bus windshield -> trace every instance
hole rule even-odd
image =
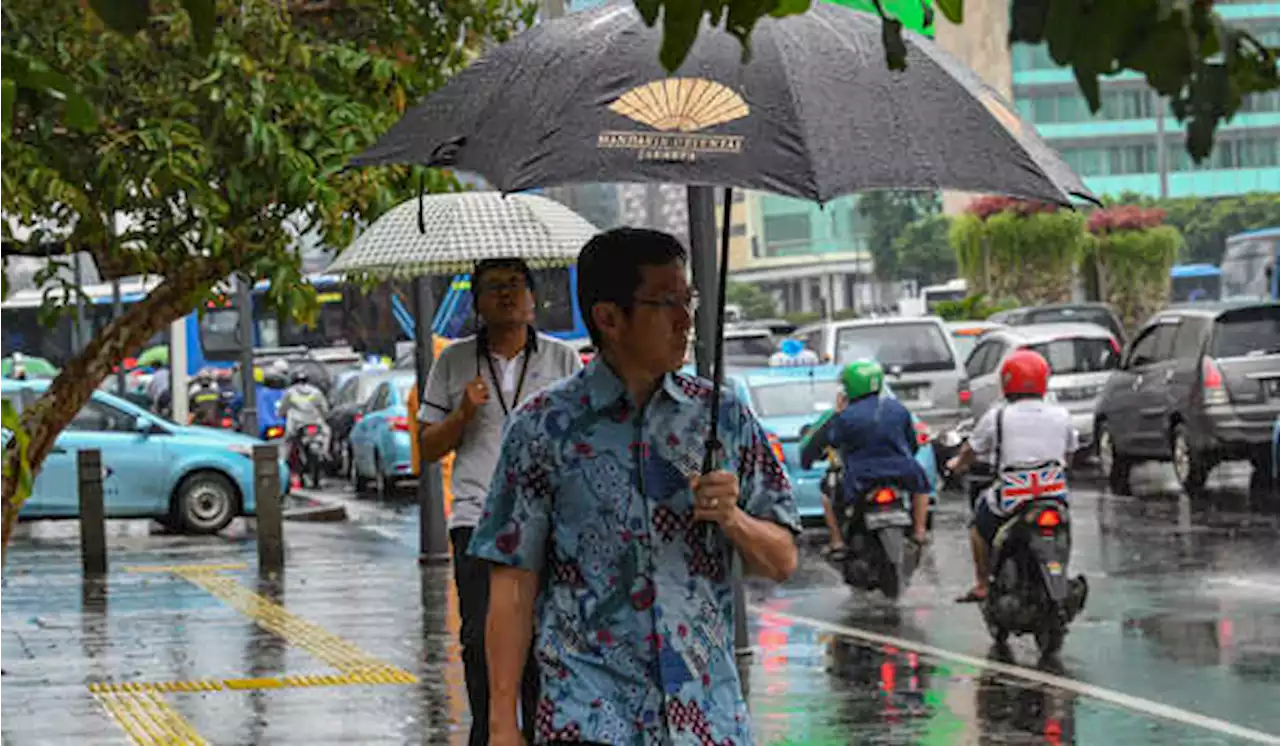
[[[1221,272],[1221,297],[1225,299],[1246,298],[1264,299],[1272,297],[1273,276],[1277,263],[1277,256],[1280,252],[1280,235],[1253,237],[1235,237],[1228,239],[1226,251],[1220,266]]]
[[[1170,301],[1174,303],[1209,301],[1219,300],[1221,296],[1221,272],[1217,267],[1197,265],[1182,265],[1174,267],[1171,273],[1171,286]]]

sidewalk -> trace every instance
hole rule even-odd
[[[447,568],[419,568],[412,547],[345,524],[286,524],[287,570],[282,582],[259,582],[252,534],[205,538],[133,535],[110,539],[110,573],[104,585],[82,583],[75,541],[16,541],[4,576],[2,601],[3,733],[5,744],[464,744],[469,719],[458,648],[456,602]],[[763,612],[753,614],[751,640],[755,647],[749,673],[750,698],[758,744],[964,743],[963,707],[943,706],[940,688],[974,688],[975,672],[946,670],[905,652],[838,644],[816,631]],[[773,599],[777,609],[785,611],[786,599]]]

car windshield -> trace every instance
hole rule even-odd
[[[1091,323],[1104,328],[1116,334],[1119,330],[1115,328],[1115,323],[1110,313],[1103,308],[1077,307],[1063,307],[1059,308],[1040,309],[1029,311],[1022,320],[1028,324],[1057,323]]]
[[[1216,321],[1210,354],[1216,358],[1223,358],[1274,353],[1280,353],[1280,306],[1265,306],[1245,309],[1224,314]]]
[[[830,380],[812,380],[798,379],[781,382],[772,382],[751,387],[751,393],[756,415],[761,418],[809,415],[826,411],[834,406],[838,389],[838,382]]]
[[[956,351],[958,358],[966,361],[975,347],[979,338],[979,334],[963,333],[953,333],[953,345]]]
[[[771,337],[764,335],[756,335],[753,336],[726,337],[724,341],[724,356],[730,359],[753,358],[762,358],[766,361],[776,351]]]
[[[886,369],[900,367],[903,372],[935,371],[953,369],[955,364],[951,349],[943,332],[936,323],[896,323],[879,325],[862,325],[842,328],[837,331],[836,344],[836,361],[842,364],[859,359],[875,359]]]
[[[1049,362],[1052,373],[1056,375],[1105,372],[1118,368],[1119,357],[1117,348],[1107,339],[1080,337],[1072,338],[1062,338],[1027,346],[1031,350],[1037,352]]]

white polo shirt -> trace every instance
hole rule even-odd
[[[441,422],[460,405],[467,384],[480,374],[489,388],[490,398],[465,427],[455,455],[451,483],[453,497],[450,527],[475,527],[483,511],[483,505],[500,452],[504,425],[508,414],[523,400],[581,369],[581,356],[571,347],[549,336],[536,333],[524,350],[510,360],[490,351],[487,362],[480,353],[476,336],[460,339],[445,348],[432,367],[418,417],[421,422],[432,424]],[[523,388],[519,383],[523,371]]]

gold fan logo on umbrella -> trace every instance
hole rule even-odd
[[[722,84],[701,78],[670,78],[645,84],[631,89],[609,104],[609,110],[648,127],[653,131],[603,131],[598,135],[597,144],[598,148],[634,150],[640,160],[675,161],[695,161],[699,153],[741,153],[744,137],[736,135],[702,134],[701,130],[747,117],[751,109],[740,95]]]

